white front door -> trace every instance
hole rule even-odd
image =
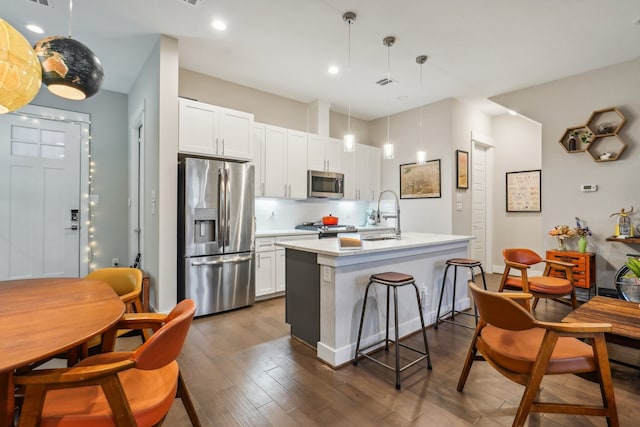
[[[42,277],[78,277],[80,273],[80,234],[82,209],[80,197],[81,139],[81,124],[8,114],[0,117],[0,280]]]

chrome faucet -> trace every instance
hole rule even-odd
[[[397,195],[394,191],[390,190],[383,190],[380,194],[378,199],[376,219],[376,223],[380,224],[381,215],[383,219],[396,218],[396,224],[394,232],[396,239],[400,239],[401,235],[400,222],[400,209],[399,200]],[[380,202],[383,194],[388,192],[394,195],[396,206],[396,211],[395,215],[387,213],[381,213],[380,208]]]

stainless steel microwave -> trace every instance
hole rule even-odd
[[[329,172],[308,170],[308,197],[313,197],[339,199],[344,198],[344,174],[335,172]]]

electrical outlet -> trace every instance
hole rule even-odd
[[[115,267],[119,266],[119,258],[113,258],[112,261],[112,266]]]

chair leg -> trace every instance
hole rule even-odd
[[[414,281],[412,284],[415,290],[417,298],[418,308],[421,324],[421,328],[425,349],[425,354],[427,357],[428,365],[427,367],[430,371],[432,368],[430,354],[428,344],[424,319],[422,308],[422,304],[419,291],[417,286]]]
[[[487,290],[487,286],[486,282],[485,275],[482,265],[477,266],[479,267],[481,274],[482,280],[483,282],[484,290]],[[472,271],[473,273],[473,268]]]
[[[451,265],[447,265],[444,271],[443,279],[440,294],[438,307],[437,312],[436,321],[434,327],[437,331],[440,318],[440,314],[442,301],[445,288],[446,279],[448,270],[450,266]]]
[[[469,374],[472,365],[477,353],[476,342],[480,332],[483,326],[483,322],[481,321],[476,328],[466,357],[465,363],[462,370],[458,383],[457,387],[457,391],[462,392]]]
[[[353,362],[352,362],[354,366],[357,366],[358,361],[358,357],[362,332],[366,305],[369,289],[372,283],[373,282],[369,281],[366,287],[364,297],[358,334],[355,353]]]
[[[191,396],[184,382],[181,372],[179,372],[177,393],[183,404],[193,427],[201,427],[201,424],[191,398]]]
[[[453,289],[452,294],[451,321],[455,320],[455,313],[456,311],[455,307],[456,295],[457,275],[457,266],[454,266],[454,278],[452,288]]]
[[[538,304],[540,298],[536,297],[535,296],[534,301],[531,309],[532,313],[536,308]]]
[[[577,302],[575,286],[572,290],[571,295],[571,301],[572,309],[575,310],[578,306]]]
[[[390,299],[390,288],[391,287],[387,286],[386,293],[386,325],[385,346],[385,351],[387,351],[388,353],[389,347],[389,327]],[[397,344],[397,338],[396,340],[396,346]],[[395,292],[395,287],[394,290]]]
[[[536,362],[534,363],[528,383],[522,397],[514,419],[513,426],[523,427],[530,412],[536,397],[539,391],[542,380],[545,374],[546,368],[558,338],[557,334],[547,331],[542,341]]]
[[[594,355],[597,363],[597,370],[600,386],[603,405],[606,409],[607,413],[606,417],[608,426],[619,426],[619,423],[617,411],[617,406],[615,401],[614,388],[612,380],[605,339],[602,335],[593,338]]]
[[[398,391],[401,387],[400,382],[400,355],[399,357],[400,349],[399,329],[398,312],[398,306],[397,287],[393,285],[394,307],[394,312],[395,346],[395,360],[396,380],[396,384],[395,386]]]

